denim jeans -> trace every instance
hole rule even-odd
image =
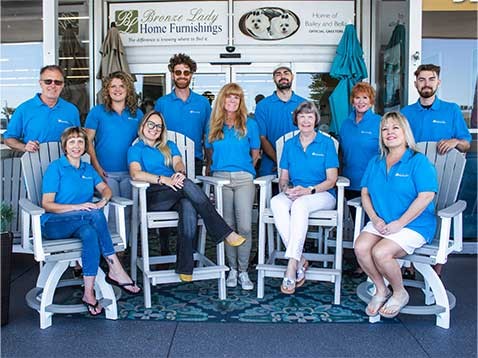
[[[193,244],[197,234],[197,215],[199,214],[202,218],[206,227],[208,234],[214,239],[216,244],[220,243],[233,231],[218,213],[215,208],[200,187],[188,179],[185,179],[183,188],[176,191],[165,185],[152,184],[147,190],[147,207],[148,211],[162,211],[173,210],[178,212],[179,216],[177,245],[176,252],[177,257],[176,264],[176,273],[183,274],[192,274],[194,265],[193,252]]]
[[[118,196],[130,199],[132,198],[132,188],[130,182],[130,176],[128,172],[108,172],[107,183],[111,190],[113,196]],[[115,211],[111,206],[109,210],[108,221],[108,226],[111,232],[118,231],[116,227],[115,215]],[[125,225],[127,229],[131,228],[131,218],[132,212],[130,206],[125,207]],[[126,229],[127,239],[129,241],[130,232]]]
[[[252,245],[251,224],[252,226],[252,210],[255,192],[255,187],[252,174],[244,171],[234,172],[229,172],[217,171],[212,176],[229,180],[230,184],[224,186],[223,195],[223,216],[225,221],[242,236],[247,239],[243,245],[236,248],[226,244],[225,248],[228,264],[232,269],[247,273]]]
[[[82,243],[82,254],[83,276],[96,276],[99,267],[100,259],[100,255],[106,257],[115,253],[111,237],[108,228],[105,216],[102,210],[92,210],[90,211],[76,211],[57,214],[53,213],[46,222],[42,225],[42,233],[45,239],[63,239],[73,237],[81,239]]]

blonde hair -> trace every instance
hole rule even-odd
[[[230,95],[235,95],[240,97],[240,101],[238,109],[236,113],[234,125],[236,132],[240,137],[244,137],[247,132],[246,124],[247,118],[247,110],[244,97],[244,93],[241,87],[235,83],[229,83],[222,87],[218,95],[211,115],[210,126],[210,131],[208,139],[210,143],[224,138],[223,128],[226,117],[226,112],[224,108],[226,98]]]
[[[162,128],[161,133],[158,139],[153,143],[153,147],[157,148],[162,154],[164,158],[164,164],[169,167],[172,165],[172,158],[171,151],[167,144],[168,140],[167,130],[164,118],[163,117],[160,112],[152,110],[144,115],[138,128],[138,137],[143,141],[145,141],[145,136],[144,138],[143,130],[146,123],[151,117],[151,116],[156,115],[160,117],[162,122]]]
[[[390,152],[389,148],[384,144],[383,139],[382,129],[383,125],[391,121],[396,122],[403,131],[405,136],[406,146],[416,152],[417,151],[414,137],[407,119],[399,112],[388,112],[384,114],[382,118],[380,123],[379,138],[379,142],[380,146],[381,156],[384,157]]]

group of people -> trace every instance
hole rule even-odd
[[[176,270],[181,281],[191,281],[194,266],[193,245],[197,232],[197,216],[202,216],[210,237],[217,243],[226,241],[227,264],[231,267],[226,282],[228,287],[240,286],[246,290],[254,289],[248,273],[252,241],[252,210],[255,193],[253,181],[256,175],[275,174],[280,167],[278,193],[271,201],[276,227],[286,247],[287,268],[280,290],[289,295],[304,283],[308,263],[303,254],[309,212],[334,208],[336,204],[335,184],[340,170],[352,182],[346,193],[347,200],[361,195],[365,210],[370,220],[357,240],[355,250],[359,264],[377,286],[377,292],[366,309],[368,314],[392,317],[409,301],[396,260],[432,239],[436,225],[432,200],[437,188],[435,170],[425,157],[415,151],[415,141],[439,141],[439,152],[445,153],[453,148],[463,151],[468,150],[471,138],[457,106],[436,98],[439,82],[439,66],[421,65],[416,72],[416,86],[420,94],[418,102],[398,112],[388,113],[381,118],[372,111],[376,94],[370,85],[361,82],[352,89],[351,100],[354,109],[340,130],[341,166],[332,138],[316,130],[321,116],[315,104],[295,94],[292,88],[294,74],[288,65],[278,65],[272,73],[277,91],[257,103],[254,118],[248,117],[243,88],[233,82],[223,86],[217,95],[212,110],[208,99],[190,90],[191,79],[197,68],[196,63],[186,54],[176,54],[170,59],[169,68],[174,86],[171,92],[157,100],[152,111],[144,114],[138,107],[132,79],[127,73],[116,72],[103,82],[102,103],[92,108],[82,129],[76,107],[60,98],[65,79],[62,69],[54,65],[44,67],[40,72],[41,93],[17,108],[4,136],[5,143],[14,150],[35,152],[41,142],[60,141],[65,155],[51,164],[44,176],[42,205],[47,213],[42,216],[43,235],[48,239],[78,236],[83,242],[82,262],[85,285],[83,300],[93,316],[103,311],[95,297],[94,281],[101,256],[105,257],[109,267],[107,281],[132,294],[138,294],[140,289],[124,270],[114,252],[106,220],[101,210],[113,196],[131,197],[130,178],[150,183],[147,193],[148,210],[176,210],[179,214]],[[168,140],[167,128],[191,138],[195,145],[195,170],[197,175],[205,174],[228,179],[223,195],[223,216],[219,215],[204,192],[186,176],[184,164],[176,144]],[[299,133],[285,143],[281,159],[277,161],[275,141],[285,133],[298,129]],[[82,162],[81,157],[86,151],[90,156],[92,165]],[[93,202],[94,190],[102,194],[100,202]],[[385,285],[384,276],[391,283],[392,292]]]

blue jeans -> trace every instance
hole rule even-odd
[[[104,213],[100,210],[93,210],[91,211],[76,211],[51,215],[42,227],[42,233],[45,239],[63,239],[73,237],[81,239],[82,243],[82,254],[83,276],[96,276],[99,267],[100,259],[100,255],[106,257],[115,253],[111,237],[108,228]]]
[[[148,211],[163,211],[172,210],[177,211],[179,216],[177,245],[176,250],[177,259],[176,262],[176,273],[183,274],[192,274],[194,265],[193,252],[193,244],[197,234],[197,215],[199,214],[202,218],[206,227],[208,234],[214,239],[216,244],[220,243],[233,231],[218,213],[215,208],[200,187],[188,179],[185,179],[183,188],[176,191],[165,185],[152,184],[147,190],[147,207]]]

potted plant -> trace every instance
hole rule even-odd
[[[2,202],[0,206],[0,224],[1,246],[1,323],[2,326],[8,323],[9,317],[9,307],[10,285],[11,261],[13,238],[13,234],[10,230],[10,225],[14,215],[13,209],[9,204]]]

